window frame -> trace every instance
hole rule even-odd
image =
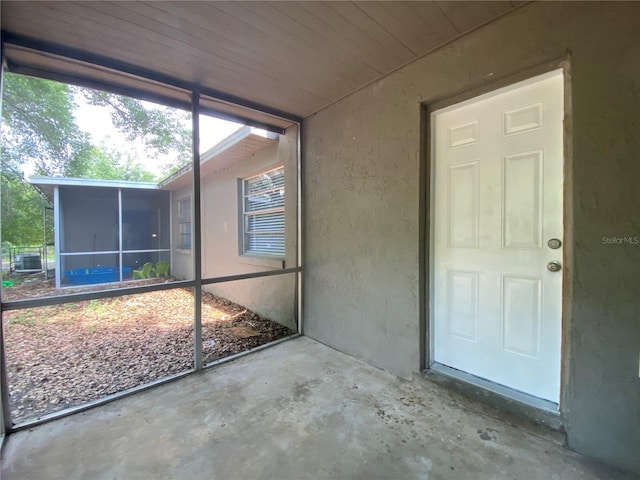
[[[251,175],[238,179],[238,214],[239,256],[260,259],[285,260],[286,250],[286,212],[287,208],[286,203],[285,167],[284,163],[279,163]],[[256,234],[248,231],[248,222],[249,218],[263,215],[269,215],[275,213],[282,213],[282,229],[270,235],[282,235],[282,251],[270,252],[263,250],[249,249],[249,237]],[[283,203],[281,207],[268,208],[263,211],[258,210],[251,211],[247,211],[247,200],[250,196],[254,196],[266,193],[276,188],[283,191]],[[283,181],[281,187],[275,187],[265,189],[248,194],[247,184],[252,180],[278,170],[282,170]]]
[[[177,218],[178,222],[178,227],[177,231],[178,235],[176,249],[180,251],[192,251],[192,207],[191,196],[186,196],[177,200],[177,204],[178,214]],[[185,208],[183,206],[188,203],[188,212],[184,212]],[[188,226],[188,232],[183,231],[185,226]],[[184,241],[188,236],[188,242]]]

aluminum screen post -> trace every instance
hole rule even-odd
[[[122,193],[122,189],[118,187],[118,254],[119,280],[121,284],[123,281],[123,212]]]
[[[61,209],[60,204],[60,196],[59,187],[55,185],[54,190],[54,243],[55,265],[55,283],[56,289],[61,289],[61,278],[62,274],[61,269],[61,230],[60,213]]]
[[[10,430],[11,425],[11,418],[9,406],[9,397],[8,382],[4,349],[4,335],[3,326],[4,326],[2,310],[1,306],[3,293],[1,283],[0,285],[0,412],[0,436],[2,436]],[[2,54],[2,50],[0,48],[0,113],[2,110],[2,98],[4,70]],[[1,220],[0,222],[0,236],[2,229]],[[2,441],[0,441],[0,452],[2,447]],[[2,120],[2,116],[0,115],[0,127]]]
[[[192,164],[192,208],[191,210],[193,231],[192,240],[194,288],[194,367],[197,372],[203,368],[202,336],[202,288],[201,249],[201,212],[200,177],[200,157],[199,148],[200,138],[199,123],[200,105],[199,107],[200,96],[199,92],[194,91],[192,94],[192,138],[193,142],[192,151],[193,155]]]
[[[303,120],[297,123],[296,154],[297,185],[296,224],[296,267],[300,269],[296,275],[296,317],[298,333],[304,336],[304,320],[303,316],[304,308],[304,274],[302,268],[304,260],[304,231],[303,227],[304,215],[303,190],[304,189],[303,176],[302,140],[303,132]]]

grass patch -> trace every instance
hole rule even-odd
[[[89,301],[89,303],[86,307],[86,311],[94,313],[97,315],[107,314],[109,311],[110,302],[103,300],[94,299]]]
[[[33,327],[40,321],[45,324],[46,318],[34,315],[32,312],[26,311],[18,311],[11,315],[7,323],[9,326],[18,325]]]

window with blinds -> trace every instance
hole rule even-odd
[[[243,253],[249,255],[284,257],[285,251],[285,199],[284,166],[280,166],[271,170],[243,180]]]
[[[191,250],[191,202],[189,197],[178,201],[178,210],[179,232],[178,248],[187,250]]]

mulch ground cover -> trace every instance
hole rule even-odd
[[[57,411],[193,368],[193,296],[190,289],[175,289],[107,299],[95,300],[6,312],[3,316],[11,411],[14,422]],[[260,316],[242,306],[204,292],[202,308],[203,352],[205,364],[293,334],[290,329]]]

